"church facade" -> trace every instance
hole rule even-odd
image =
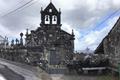
[[[73,59],[72,58],[72,57],[74,50],[74,43],[75,37],[74,39],[74,34],[73,29],[71,34],[61,29],[62,24],[61,23],[61,12],[59,8],[59,11],[56,9],[52,2],[50,2],[50,4],[44,9],[41,8],[41,12],[40,10],[41,16],[41,20],[40,27],[39,27],[35,30],[31,30],[31,32],[29,35],[27,30],[25,44],[28,49],[28,53],[29,52],[34,55],[35,54],[40,55],[40,57],[38,58],[48,61],[48,65],[60,65],[60,64],[62,65],[65,61]]]

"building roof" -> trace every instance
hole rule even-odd
[[[116,27],[120,27],[120,16],[117,21],[113,27],[108,34],[109,36],[112,32]]]
[[[69,36],[73,35],[63,30],[61,30],[61,33],[71,35]]]
[[[105,37],[101,42],[94,52],[96,54],[100,52],[100,53],[104,53],[104,47],[103,43],[106,38],[109,37],[110,34],[112,34],[112,32],[116,27],[120,27],[120,16],[119,18],[113,27],[110,31],[106,37],[105,35]]]
[[[94,52],[96,54],[100,53],[104,54],[104,47],[103,43],[106,38],[107,37],[105,37],[98,46]]]

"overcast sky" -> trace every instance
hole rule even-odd
[[[68,32],[71,33],[72,29],[74,29],[75,35],[75,50],[83,50],[87,48],[87,47],[93,50],[96,48],[101,41],[107,34],[114,25],[120,15],[120,9],[119,11],[120,5],[120,0],[52,0],[52,2],[55,6],[57,9],[61,8],[62,16],[61,14],[62,20],[62,29],[63,29]],[[31,0],[0,0],[0,35],[5,36],[9,36],[7,37],[11,40],[13,38],[18,38],[20,32],[24,32],[25,33],[26,28],[29,28],[29,30],[35,30],[39,25],[41,21],[40,20],[40,11],[41,7],[45,8],[50,2],[49,0],[35,0],[29,4],[22,8],[16,11],[11,14],[5,15],[8,13],[23,5],[29,1]]]

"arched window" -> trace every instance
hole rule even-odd
[[[49,15],[45,15],[45,24],[50,24],[50,19]]]
[[[58,16],[54,15],[52,17],[52,24],[57,24],[57,17]]]

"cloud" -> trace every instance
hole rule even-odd
[[[4,36],[8,34],[10,31],[2,25],[0,23],[0,35],[4,35]]]
[[[96,24],[101,21],[107,16],[111,13],[112,13],[118,9],[119,9],[120,5],[120,0],[69,0],[69,2],[65,0],[54,0],[53,3],[56,7],[57,9],[60,8],[61,8],[62,13],[61,18],[62,16],[62,25],[63,23],[62,29],[63,29],[68,32],[71,33],[72,29],[74,29],[76,41],[75,39],[75,50],[84,49],[87,47],[91,47],[91,49],[95,49],[95,48],[99,43],[102,39],[107,33],[109,31],[110,27],[106,27],[111,25],[106,25],[101,27],[99,31],[95,31],[91,30],[94,29]],[[36,3],[26,8],[23,8],[5,17],[1,18],[0,19],[0,28],[2,29],[1,34],[2,35],[6,34],[7,35],[13,38],[14,37],[18,37],[20,32],[24,32],[25,34],[25,29],[28,28],[31,30],[32,29],[36,29],[39,25],[41,21],[40,20],[40,11],[41,7],[45,8],[49,3],[49,0],[45,0],[41,1],[36,0]],[[11,11],[19,7],[24,4],[30,0],[11,0],[13,1],[0,0],[0,8],[1,6],[0,12],[0,16],[2,16],[10,11]],[[115,23],[114,22],[114,20],[112,18],[113,22],[107,24]],[[89,33],[87,34],[83,34],[83,32],[85,33]],[[87,31],[90,30],[92,31]]]
[[[117,20],[119,16],[115,17],[111,18],[113,19],[108,20],[105,27],[100,30],[93,30],[91,31],[86,35],[82,38],[79,39],[79,42],[76,43],[79,44],[79,49],[77,46],[77,50],[85,50],[88,46],[91,50],[95,50],[96,48],[102,40],[108,33],[112,28]],[[78,40],[77,39],[77,41],[78,41]]]
[[[76,3],[74,9],[64,11],[65,14],[63,16],[63,21],[66,21],[67,24],[69,24],[74,27],[79,29],[88,28],[94,28],[95,23],[96,23],[98,22],[111,13],[112,13],[118,9],[119,9],[120,5],[120,2],[116,0],[117,1],[111,0],[113,1],[107,0],[99,0],[101,1],[97,0],[90,0],[92,1],[88,0],[84,0],[78,1],[78,0],[74,2],[78,2],[80,3]],[[116,4],[117,2],[117,6]],[[115,3],[112,3],[113,2]]]

